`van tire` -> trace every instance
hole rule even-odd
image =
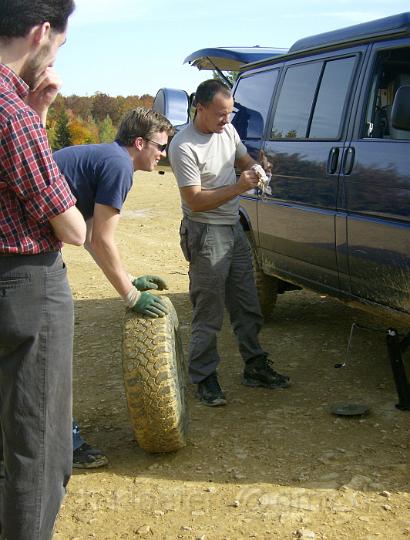
[[[155,453],[176,451],[186,445],[188,418],[186,398],[186,369],[181,341],[178,328],[178,316],[169,298],[161,296],[169,312],[165,317],[152,318],[127,310],[124,322],[122,346],[122,362],[124,383],[129,414],[135,438],[141,448],[148,452]]]
[[[268,275],[263,272],[258,261],[251,232],[247,231],[246,233],[250,244],[254,277],[262,314],[265,321],[267,321],[272,318],[273,310],[277,300],[279,279]]]

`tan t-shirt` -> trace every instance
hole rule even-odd
[[[222,133],[205,134],[198,131],[192,122],[184,129],[176,134],[171,142],[169,150],[169,159],[179,187],[201,185],[203,190],[213,189],[235,184],[237,180],[234,167],[235,161],[247,154],[247,150],[234,127],[230,124],[226,124]],[[231,200],[212,210],[204,212],[192,212],[182,200],[182,208],[184,215],[195,221],[216,224],[235,224],[239,218],[239,197],[237,196]]]

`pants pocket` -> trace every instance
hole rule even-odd
[[[180,246],[183,254],[185,258],[189,263],[191,259],[191,256],[188,244],[188,230],[186,224],[182,220],[180,227],[179,234],[180,232]]]

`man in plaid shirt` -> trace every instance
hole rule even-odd
[[[71,371],[73,328],[73,304],[60,251],[63,242],[76,245],[84,244],[85,224],[67,184],[53,160],[44,125],[47,112],[61,85],[52,67],[59,47],[64,43],[68,18],[74,9],[74,0],[0,0],[0,333],[0,417],[4,466],[1,490],[1,537],[16,540],[49,540],[52,536],[55,519],[71,473]]]

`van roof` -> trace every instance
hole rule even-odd
[[[403,13],[359,24],[328,32],[315,35],[300,39],[293,44],[289,50],[289,54],[306,50],[343,43],[357,41],[365,41],[380,37],[387,35],[396,35],[410,33],[410,12]]]
[[[410,12],[405,12],[387,17],[319,34],[299,39],[291,46],[287,53],[277,58],[278,61],[289,56],[296,56],[304,52],[330,48],[340,45],[347,45],[355,43],[364,43],[382,38],[387,36],[392,37],[398,37],[402,35],[410,35]],[[241,71],[246,71],[260,65],[267,65],[267,61],[261,60],[244,66]]]

